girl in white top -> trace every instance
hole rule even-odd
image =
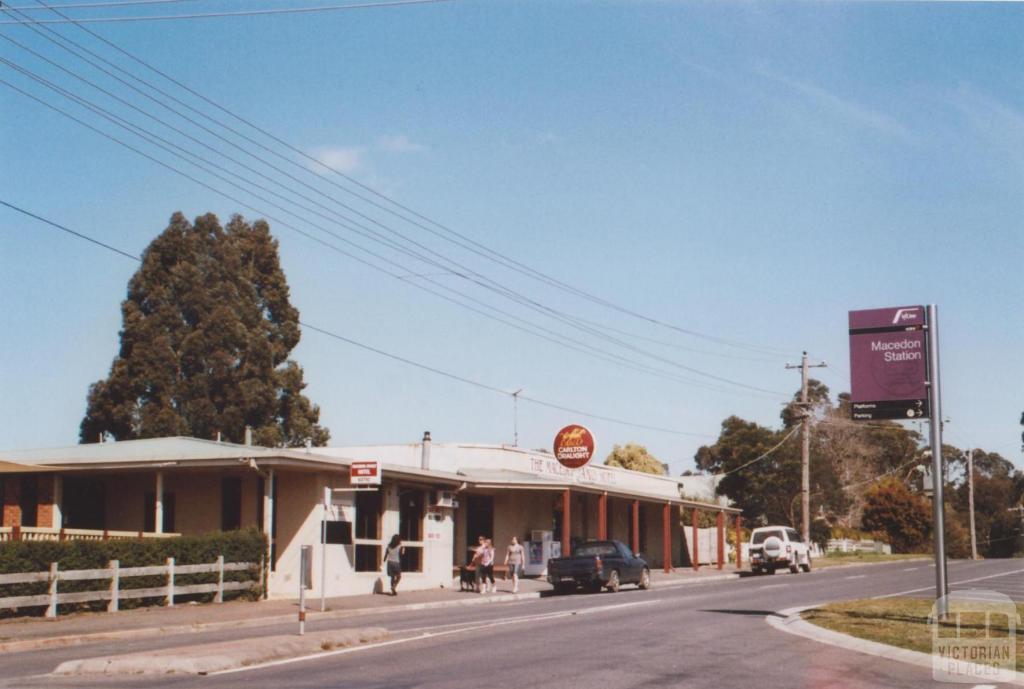
[[[513,535],[510,545],[508,546],[504,563],[509,569],[513,583],[513,594],[518,592],[519,579],[522,575],[524,571],[525,561],[525,549],[518,541],[517,537]]]

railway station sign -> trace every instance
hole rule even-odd
[[[556,435],[553,448],[555,458],[563,466],[570,469],[577,469],[586,465],[593,456],[595,449],[595,440],[591,432],[584,426],[574,424],[562,428]]]
[[[927,384],[928,354],[925,306],[906,306],[854,311],[849,312],[850,357],[851,365],[851,403],[853,420],[910,420],[930,418],[929,399]]]

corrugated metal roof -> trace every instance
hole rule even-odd
[[[142,462],[148,463],[243,459],[250,458],[278,458],[299,459],[307,461],[322,461],[326,459],[298,450],[268,448],[184,437],[160,438],[86,444],[58,448],[0,451],[0,460],[19,464],[63,466],[90,464]]]

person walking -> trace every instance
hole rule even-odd
[[[402,545],[401,538],[397,533],[391,539],[385,551],[385,558],[387,574],[390,579],[391,596],[397,596],[397,586],[401,579],[401,557],[405,549]]]
[[[525,561],[525,549],[519,542],[517,537],[513,536],[510,544],[507,549],[504,563],[509,569],[513,584],[512,593],[518,593],[519,579],[524,574]]]
[[[470,564],[474,567],[474,573],[475,591],[478,593],[484,593],[486,584],[484,577],[485,571],[483,561],[486,551],[486,544],[487,540],[485,536],[481,535],[478,539],[477,547],[473,551],[473,557]]]
[[[492,540],[486,537],[484,545],[484,551],[481,560],[481,564],[483,571],[483,580],[485,592],[486,592],[489,578],[490,592],[495,593],[497,590],[494,575],[494,569],[495,551]]]

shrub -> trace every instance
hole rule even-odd
[[[118,560],[121,568],[162,565],[172,556],[176,565],[213,563],[222,554],[226,562],[249,562],[256,563],[248,571],[224,572],[225,581],[259,580],[259,564],[267,551],[266,538],[258,529],[250,529],[171,538],[94,541],[25,541],[0,543],[0,574],[48,571],[52,562],[57,562],[61,571],[106,568],[111,560]],[[0,597],[46,594],[47,583],[0,585]],[[119,583],[122,590],[166,586],[166,577],[161,575],[122,578]],[[109,580],[60,581],[59,592],[73,592],[106,589]],[[217,573],[184,575],[176,574],[175,583],[179,585],[216,583]],[[83,609],[105,609],[106,602],[60,605],[60,613]],[[120,607],[129,608],[152,604],[157,598],[120,600]],[[262,593],[258,590],[227,591],[224,596],[256,598]],[[181,596],[179,600],[212,600],[214,594],[196,594],[188,596]],[[40,613],[40,609],[23,609],[20,614]],[[0,617],[11,612],[0,610]]]
[[[932,526],[931,519],[931,509],[928,501],[919,495],[911,492],[903,483],[896,479],[890,478],[881,481],[870,489],[865,496],[865,506],[862,519],[862,527],[868,530],[884,532],[888,541],[893,547],[894,552],[909,553],[927,551]]]

